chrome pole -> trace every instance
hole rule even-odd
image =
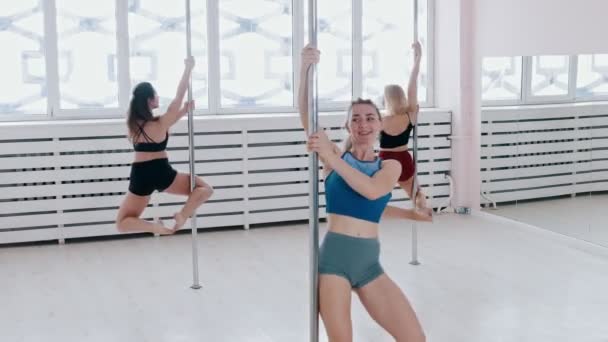
[[[310,261],[309,265],[310,283],[310,295],[309,340],[312,342],[317,342],[319,338],[318,289],[318,265],[319,243],[319,162],[317,153],[310,153],[309,158],[309,196],[310,212],[309,216],[310,244]],[[318,82],[316,69],[316,65],[312,64],[308,71],[308,107],[310,134],[318,131]],[[308,15],[309,41],[312,46],[318,48],[317,41],[317,0],[308,0]]]
[[[192,249],[193,280],[192,289],[200,289],[199,277],[198,256],[197,227],[197,215],[195,210],[191,217]],[[189,152],[190,187],[192,193],[195,187],[195,178],[196,176],[195,169],[194,132],[193,111],[191,107],[188,112],[188,130]],[[186,34],[187,56],[192,58],[191,39],[191,23],[190,0],[186,0]],[[188,87],[188,100],[190,103],[193,99],[192,86],[192,77],[191,75]]]

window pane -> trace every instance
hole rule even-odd
[[[56,0],[59,62],[60,108],[107,108],[118,107],[118,96],[116,52],[117,46],[116,34],[115,1],[80,0]]]
[[[391,0],[365,0],[363,6],[363,96],[369,98],[380,101],[382,99],[384,86],[388,84],[398,84],[406,88],[413,63],[413,55],[411,47],[414,31],[413,5],[411,1]],[[420,39],[423,49],[423,59],[421,63],[421,72],[418,84],[418,101],[426,101],[427,76],[426,71],[428,49],[426,24],[427,20],[427,6],[426,1],[420,1],[419,16]]]
[[[42,2],[35,0],[6,1],[2,3],[2,14],[0,18],[0,40],[2,44],[2,53],[0,53],[0,114],[42,114],[47,112],[46,75],[44,48]]]
[[[429,100],[428,97],[429,77],[428,72],[428,56],[429,52],[428,27],[429,14],[428,13],[428,1],[420,0],[418,3],[418,22],[419,40],[422,44],[423,56],[421,64],[420,76],[418,80],[418,102],[425,102]]]
[[[509,100],[521,100],[522,57],[488,57],[483,59],[482,74],[482,101]]]
[[[594,55],[579,55],[578,58],[577,97],[581,97],[604,96],[608,95],[608,54],[598,54]]]
[[[569,56],[536,56],[532,58],[532,73],[531,92],[532,96],[564,96],[568,94],[569,64]]]
[[[221,103],[223,107],[293,106],[292,65],[292,4],[290,0],[220,0],[219,5],[220,58],[221,76]]]
[[[143,81],[152,82],[160,98],[161,107],[167,107],[174,96],[184,68],[184,60],[186,56],[186,33],[185,6],[180,2],[174,2],[163,0],[141,0],[130,1],[128,18],[130,42],[130,68],[131,82],[133,87],[138,83]],[[192,54],[196,60],[196,64],[192,77],[193,97],[196,101],[196,107],[200,109],[207,108],[208,91],[207,64],[207,43],[206,2],[202,0],[195,0],[191,2],[191,12]]]
[[[334,1],[317,1],[317,36],[321,57],[321,61],[318,67],[318,81],[319,103],[324,104],[335,102],[350,102],[352,97],[352,0],[336,0]],[[304,43],[308,44],[308,3],[306,0],[305,7],[304,22],[305,26]]]

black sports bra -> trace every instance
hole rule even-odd
[[[142,142],[134,143],[133,146],[134,150],[138,152],[160,152],[166,149],[169,137],[168,131],[164,140],[158,143],[153,140],[146,134],[144,129],[140,126],[140,134],[143,135],[147,142]]]
[[[414,127],[411,122],[410,122],[405,130],[401,133],[397,135],[388,135],[385,131],[381,131],[380,136],[380,148],[394,148],[406,145],[408,144],[411,132]]]

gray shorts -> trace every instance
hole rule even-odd
[[[319,261],[319,274],[331,274],[343,277],[350,282],[352,288],[360,288],[374,280],[385,272],[379,262],[380,244],[377,238],[360,238],[329,231],[324,238],[320,248]]]

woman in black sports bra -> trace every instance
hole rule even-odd
[[[131,167],[129,189],[120,207],[116,221],[117,228],[121,232],[149,232],[163,235],[172,234],[183,226],[186,221],[200,205],[209,199],[213,192],[212,187],[204,182],[201,178],[195,177],[196,185],[194,190],[190,191],[190,175],[186,173],[179,173],[170,166],[166,150],[169,137],[169,128],[182,118],[189,110],[194,108],[194,102],[186,102],[182,107],[182,102],[186,93],[194,62],[191,57],[185,60],[185,68],[174,99],[169,106],[166,113],[160,116],[154,116],[152,110],[158,108],[158,96],[150,83],[142,82],[134,88],[127,119],[130,140],[133,144],[135,159]],[[188,196],[186,203],[181,210],[174,215],[175,223],[170,229],[159,222],[152,222],[141,219],[140,216],[147,206],[154,191]]]
[[[404,189],[410,198],[412,197],[413,184],[413,180],[415,173],[415,168],[414,161],[408,150],[408,145],[410,134],[416,123],[418,113],[417,92],[417,80],[419,72],[421,56],[421,47],[419,42],[415,42],[412,46],[414,50],[415,62],[409,80],[407,97],[402,87],[398,85],[387,85],[384,90],[384,100],[387,113],[383,119],[383,126],[380,136],[380,150],[379,157],[385,160],[397,160],[402,166],[402,172],[398,180],[400,187]],[[431,213],[431,209],[427,207],[426,196],[418,186],[416,200],[416,207],[425,211]]]

